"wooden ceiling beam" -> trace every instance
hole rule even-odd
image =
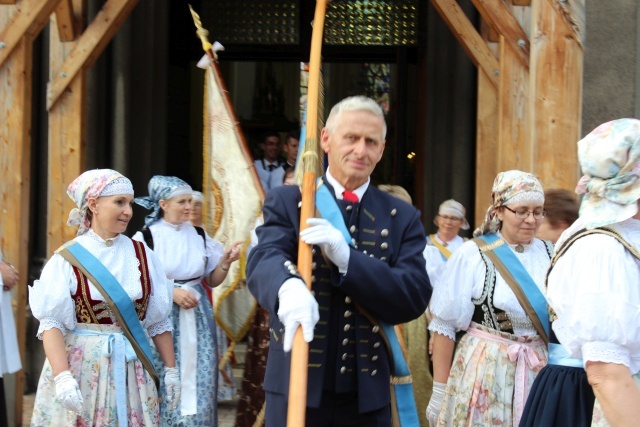
[[[491,0],[472,0],[482,17],[488,22],[490,26],[496,29],[500,35],[504,36],[505,40],[511,47],[516,55],[525,67],[528,69],[529,65],[530,49],[530,42],[526,34],[505,3],[501,1]]]
[[[16,7],[18,11],[10,23],[7,24],[0,34],[0,68],[2,66],[23,37],[28,33],[34,40],[44,27],[60,0],[24,0]]]
[[[75,21],[72,0],[60,0],[58,5],[55,10],[57,26],[58,26],[58,33],[61,41],[65,42],[75,40],[76,36],[74,29],[75,27]]]
[[[139,0],[108,0],[100,11],[78,40],[76,46],[69,54],[60,68],[53,76],[48,88],[47,101],[47,108],[49,111],[67,89],[78,73],[89,68],[97,59],[129,15]]]
[[[455,0],[430,0],[435,8],[458,40],[473,63],[485,72],[489,80],[495,88],[499,88],[499,72],[500,64],[478,32]]]

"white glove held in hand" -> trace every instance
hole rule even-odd
[[[430,427],[436,427],[438,418],[443,401],[446,385],[445,383],[433,382],[433,388],[432,395],[430,401],[426,410],[426,414],[429,422]]]
[[[348,266],[350,254],[349,246],[341,232],[337,229],[328,221],[322,218],[307,218],[308,228],[300,232],[300,236],[305,243],[312,245],[316,245],[320,246],[329,259],[336,265],[342,274],[346,274]]]
[[[165,374],[164,378],[165,394],[167,402],[169,405],[169,409],[172,410],[176,408],[181,396],[181,383],[178,368],[176,367],[165,367]]]
[[[74,379],[69,370],[65,370],[55,377],[54,378],[56,395],[57,397],[67,410],[77,413],[81,413],[83,400],[77,381]]]
[[[313,337],[314,328],[319,319],[319,312],[317,302],[302,280],[297,278],[290,278],[283,283],[278,292],[279,302],[278,316],[285,328],[283,343],[284,351],[289,352],[292,347],[294,335],[299,324],[302,328],[303,336],[306,342],[312,341]]]

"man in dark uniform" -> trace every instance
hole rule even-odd
[[[329,166],[324,181],[341,212],[354,246],[348,244],[343,234],[323,218],[308,219],[309,228],[299,233],[301,193],[297,186],[279,187],[268,193],[263,209],[265,223],[257,229],[258,244],[251,253],[247,268],[248,285],[260,304],[270,311],[271,338],[264,387],[266,394],[266,426],[281,427],[286,425],[287,399],[289,383],[290,353],[295,330],[300,324],[306,341],[310,342],[306,420],[306,426],[391,426],[390,403],[390,361],[379,329],[364,313],[391,324],[405,323],[424,314],[432,291],[422,255],[425,239],[419,211],[412,206],[370,185],[370,175],[382,156],[385,145],[386,126],[382,110],[373,100],[365,97],[351,97],[340,102],[332,110],[321,134],[321,144],[329,159]],[[295,269],[299,237],[313,246],[313,291],[309,292]]]

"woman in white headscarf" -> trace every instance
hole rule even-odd
[[[578,155],[583,175],[575,191],[584,195],[581,205],[579,219],[561,235],[547,280],[547,299],[552,310],[552,332],[549,353],[549,365],[541,372],[532,389],[521,425],[526,426],[636,426],[640,417],[640,396],[638,375],[640,370],[640,213],[638,208],[640,201],[640,119],[621,119],[602,124],[578,143]]]
[[[474,233],[475,239],[465,242],[448,261],[439,284],[435,288],[429,308],[434,317],[428,329],[435,333],[432,361],[434,368],[434,382],[433,393],[426,413],[432,426],[483,425],[517,426],[529,390],[537,372],[546,364],[547,354],[537,313],[525,301],[542,299],[542,304],[532,304],[535,308],[547,313],[542,291],[544,276],[549,265],[552,249],[549,245],[534,237],[544,215],[544,192],[538,180],[530,173],[513,170],[497,174],[492,190],[492,202],[484,223]],[[454,351],[457,331],[466,331],[458,343]],[[528,292],[523,296],[522,289]],[[502,270],[503,265],[509,273]]]
[[[164,393],[173,407],[179,402],[180,382],[173,351],[170,320],[171,298],[164,270],[154,253],[142,243],[134,242],[123,234],[132,216],[133,189],[130,181],[116,171],[105,169],[86,171],[69,185],[67,192],[77,205],[70,213],[68,225],[79,225],[77,237],[58,250],[45,265],[39,280],[35,281],[29,296],[31,310],[40,323],[37,336],[42,339],[47,358],[39,381],[32,420],[33,426],[94,425],[137,425],[160,426],[158,392],[152,378],[152,365],[148,363],[150,355],[145,335],[140,326],[152,337],[164,364]],[[66,257],[72,249],[77,250],[82,266],[73,265]],[[108,271],[113,279],[100,273],[96,265]]]
[[[193,191],[185,181],[176,177],[155,175],[148,183],[149,196],[136,198],[134,202],[153,211],[145,219],[145,228],[133,236],[134,240],[144,240],[158,256],[164,268],[167,277],[175,281],[171,290],[174,302],[171,317],[174,327],[174,350],[182,381],[181,402],[176,411],[165,410],[165,403],[160,404],[162,425],[199,426],[217,425],[217,405],[218,355],[216,341],[216,332],[211,303],[205,294],[202,279],[215,288],[225,279],[231,263],[240,257],[239,242],[232,243],[227,249],[207,235],[201,227],[195,227],[189,223]]]

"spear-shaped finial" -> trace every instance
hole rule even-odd
[[[212,46],[208,39],[209,32],[203,27],[199,16],[194,10],[190,4],[189,8],[195,25],[197,29],[196,34],[200,39],[202,43],[203,51],[208,52],[212,47]],[[215,57],[215,51],[214,54]]]

